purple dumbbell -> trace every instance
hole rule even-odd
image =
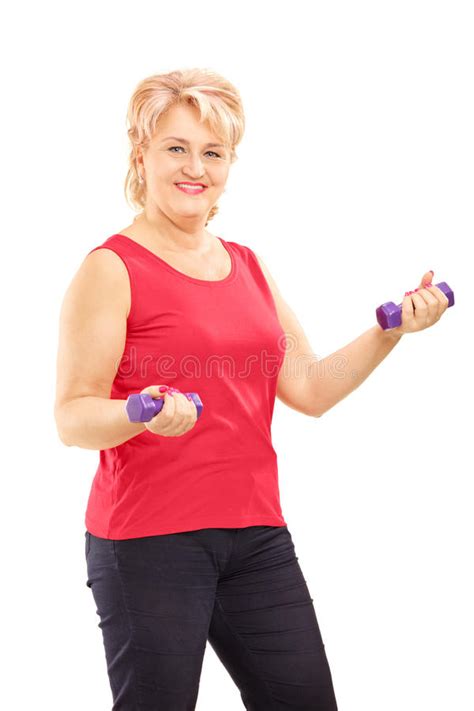
[[[397,305],[392,302],[387,302],[376,308],[376,317],[379,324],[383,330],[394,328],[401,325],[402,308],[402,304]],[[443,292],[448,299],[448,307],[454,305],[454,293],[445,281],[434,285],[437,287]]]
[[[148,394],[133,394],[128,397],[125,408],[130,422],[147,422],[160,412],[164,404],[164,397],[155,399]],[[189,395],[197,409],[197,416],[200,417],[203,407],[202,401],[197,393],[182,393],[185,395]]]

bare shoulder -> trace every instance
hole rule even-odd
[[[88,287],[94,292],[105,290],[109,291],[113,297],[123,304],[126,311],[126,318],[129,315],[131,303],[130,281],[127,269],[123,261],[116,252],[106,247],[102,247],[95,250],[86,255],[75,276],[75,280],[82,282],[83,286]]]
[[[88,253],[74,275],[67,289],[61,306],[57,364],[57,384],[55,410],[58,414],[63,405],[74,398],[91,395],[108,398],[117,367],[124,350],[127,330],[127,306],[124,273],[119,256],[110,250],[102,248]]]

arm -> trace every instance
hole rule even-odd
[[[277,383],[277,397],[288,406],[302,413],[315,417],[319,417],[357,388],[382,361],[400,340],[401,335],[383,331],[377,323],[348,345],[323,359],[317,359],[294,313],[283,299],[275,282],[261,258],[257,255],[258,260],[267,280],[273,295],[279,320],[291,347],[287,350]]]
[[[90,253],[85,259],[67,290],[61,309],[59,343],[57,358],[57,382],[54,414],[59,437],[65,445],[97,450],[111,448],[146,430],[144,423],[130,423],[125,410],[125,400],[110,400],[111,387],[123,352],[126,336],[126,324],[130,301],[128,274],[122,260],[111,250],[101,249]]]
[[[122,400],[91,396],[80,396],[67,401],[56,416],[58,432],[61,440],[66,446],[75,446],[87,449],[100,450],[111,448],[119,445],[136,435],[146,430],[145,426],[138,423],[130,423],[126,415],[125,406],[126,400]]]
[[[373,371],[391,351],[400,340],[402,335],[393,335],[376,324],[346,346],[321,360],[308,379],[308,396],[317,406],[317,412],[321,414],[331,409],[334,405],[356,389]]]

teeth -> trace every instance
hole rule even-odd
[[[178,186],[183,187],[187,189],[198,190],[202,190],[205,188],[202,186],[193,186],[185,184],[177,184]]]

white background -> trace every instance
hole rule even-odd
[[[323,358],[351,342],[375,323],[375,307],[417,287],[425,270],[434,269],[434,282],[447,281],[455,292],[456,304],[432,328],[406,336],[358,389],[319,419],[308,418],[277,401],[273,421],[274,446],[278,454],[282,506],[315,607],[333,677],[340,711],[469,711],[473,710],[472,443],[472,277],[474,141],[472,6],[469,2],[404,1],[273,2],[115,2],[17,3],[2,11],[2,290],[3,349],[2,646],[7,659],[1,697],[9,711],[42,708],[52,711],[106,711],[112,704],[95,604],[86,582],[83,516],[99,452],[65,447],[58,438],[53,415],[59,311],[64,292],[88,251],[131,222],[133,215],[122,196],[128,150],[125,121],[127,103],[137,83],[148,75],[189,67],[210,67],[227,77],[241,92],[248,125],[216,217],[208,226],[213,233],[253,248],[267,263],[283,295],[299,319],[316,354]],[[238,689],[208,644],[202,672],[197,711],[243,710]]]

